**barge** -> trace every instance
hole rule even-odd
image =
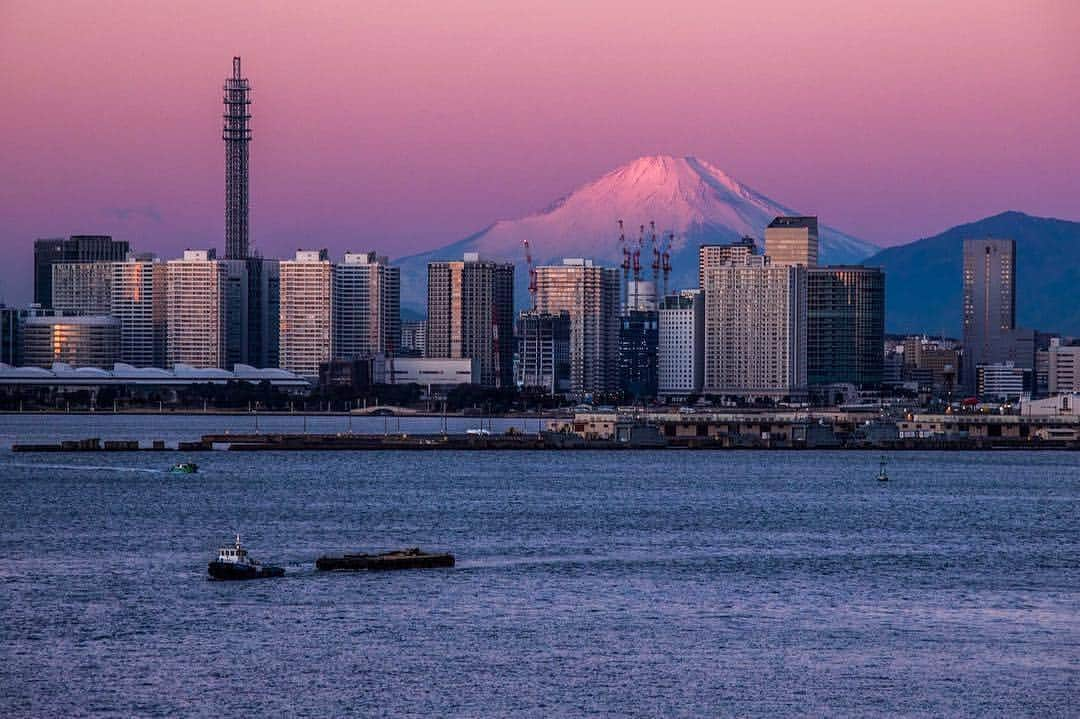
[[[316,569],[324,571],[373,571],[451,567],[455,564],[454,556],[448,553],[426,553],[415,547],[379,554],[356,553],[337,556],[321,556],[316,561]]]

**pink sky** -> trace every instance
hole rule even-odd
[[[396,256],[458,240],[495,220],[527,214],[623,162],[644,154],[699,155],[781,203],[818,215],[828,224],[877,244],[900,243],[1005,209],[1080,220],[1080,6],[1072,0],[913,0],[891,3],[759,0],[739,2],[405,2],[275,3],[3,2],[0,6],[0,245],[9,261],[0,266],[0,295],[10,303],[29,301],[32,239],[76,233],[107,233],[167,256],[186,246],[223,246],[223,163],[220,87],[237,53],[253,86],[252,224],[255,244],[267,255],[285,254],[300,246],[328,246],[333,251],[372,249]]]

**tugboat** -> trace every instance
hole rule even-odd
[[[177,463],[171,468],[170,473],[177,474],[193,474],[198,472],[198,464],[191,462],[184,462],[182,463]]]
[[[236,535],[235,545],[219,548],[217,559],[209,563],[208,570],[210,577],[217,580],[243,580],[284,576],[285,571],[282,567],[261,564],[249,556],[246,549],[242,547],[239,535]]]
[[[882,482],[886,482],[890,480],[886,471],[886,461],[884,457],[881,457],[879,471],[877,475],[877,481]]]

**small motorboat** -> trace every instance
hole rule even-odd
[[[178,474],[193,474],[198,472],[198,464],[191,462],[176,463],[171,469],[169,473]]]
[[[268,565],[263,565],[249,556],[247,550],[242,546],[239,535],[236,535],[235,544],[231,546],[226,546],[219,549],[217,559],[209,563],[208,571],[211,578],[217,580],[243,580],[284,576],[285,572],[284,568]]]
[[[890,481],[886,469],[886,461],[883,456],[880,461],[879,471],[876,478],[880,482],[885,482]]]

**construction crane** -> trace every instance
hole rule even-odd
[[[623,297],[623,308],[628,308],[628,287],[629,273],[631,266],[631,253],[628,246],[623,227],[623,220],[619,219],[617,222],[619,229],[619,243],[622,250],[623,258],[621,266],[623,271],[623,280],[621,290],[621,294]]]
[[[529,282],[528,289],[531,299],[531,306],[534,311],[537,305],[537,275],[536,270],[533,264],[531,249],[527,236],[523,242],[528,271]]]
[[[651,233],[650,237],[652,250],[652,262],[651,266],[653,273],[653,289],[654,295],[660,288],[661,251],[658,245],[655,225],[655,221],[650,221],[650,229]]]
[[[674,232],[670,232],[667,237],[663,249],[661,257],[662,262],[663,280],[663,296],[666,297],[668,293],[668,287],[671,270],[670,255],[670,250],[675,238]]]
[[[639,225],[639,235],[637,247],[633,252],[632,256],[633,274],[635,282],[641,281],[641,267],[640,260],[641,250],[644,244],[644,225]]]

